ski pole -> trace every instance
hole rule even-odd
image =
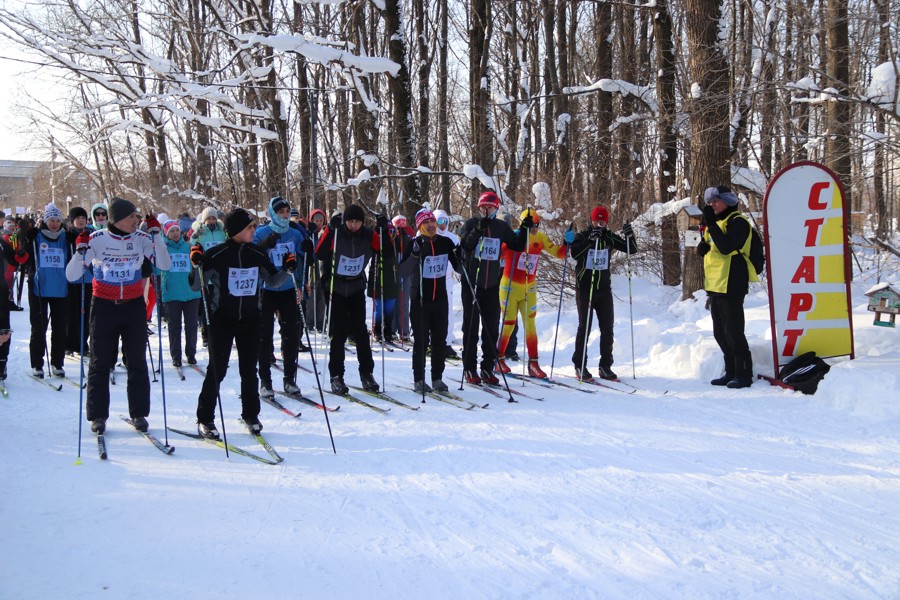
[[[522,387],[525,387],[526,367],[526,362],[532,358],[528,353],[528,342],[527,337],[526,322],[530,308],[528,304],[529,291],[530,287],[529,282],[530,275],[529,270],[529,256],[528,251],[530,247],[530,234],[531,228],[526,230],[526,245],[524,254],[525,262],[525,305],[526,311],[523,317],[523,335],[525,343],[524,346],[526,361],[522,361]],[[517,264],[512,265],[511,274],[514,273]],[[530,216],[530,207],[528,207],[526,216]],[[510,280],[510,295],[511,293],[512,280]]]
[[[326,317],[325,330],[330,342],[329,346],[334,343],[331,328],[331,322],[333,314],[333,305],[335,273],[335,266],[337,246],[338,231],[339,227],[334,230],[332,253],[331,268],[329,286],[329,292],[328,305],[326,313]],[[323,343],[323,355],[325,350]],[[342,347],[342,352],[346,352]]]
[[[220,382],[218,378],[216,362],[217,358],[215,345],[213,343],[208,303],[208,290],[204,275],[202,266],[197,267],[201,283],[201,296],[204,313],[204,321],[207,327],[207,336],[209,343],[209,375],[211,375],[216,383],[216,391],[218,408],[219,408],[223,442],[226,456],[226,460],[229,459],[229,452],[220,389]]]
[[[84,346],[85,312],[84,308],[85,304],[85,277],[86,267],[83,253],[82,255],[81,299],[80,304],[80,368],[79,391],[78,442],[78,447],[76,464],[81,464],[81,458],[82,436],[83,426],[82,421],[84,398]]]
[[[164,371],[163,362],[163,352],[162,333],[161,318],[162,298],[161,275],[157,267],[155,237],[156,234],[151,234],[151,238],[153,249],[152,257],[154,282],[156,288],[157,302],[156,312],[157,316],[158,358],[158,363],[160,367],[161,390],[162,394],[164,426],[164,431],[165,445],[168,446],[167,409]],[[151,353],[151,362],[152,360],[152,351]]]
[[[587,320],[585,324],[583,351],[579,374],[579,382],[583,382],[585,366],[587,361],[587,349],[593,313],[592,299],[595,283],[595,278],[597,270],[592,268],[591,280],[587,310]],[[599,245],[599,237],[595,240],[594,249],[594,257],[588,257],[588,265],[592,260],[596,260],[596,255]]]
[[[315,358],[315,353],[311,351],[310,354],[314,373],[321,402],[325,416],[326,423],[334,454],[336,454],[336,449],[327,409],[325,402],[324,395]],[[298,303],[301,316],[305,321],[305,312],[301,303]],[[311,345],[308,327],[306,333],[307,345]],[[296,279],[292,278],[295,288],[295,292],[299,295]]]
[[[630,246],[631,242],[631,236],[625,236],[626,246],[626,262],[629,296],[629,313],[630,321],[631,343],[631,349],[632,367],[633,379],[636,379],[635,362],[634,335],[633,305],[632,294],[632,275],[630,258],[631,252]],[[630,221],[626,221],[626,225],[628,225]]]
[[[567,243],[566,248],[566,254],[564,258],[564,265],[561,282],[556,325],[556,329],[554,337],[553,350],[551,362],[550,379],[552,379],[553,375],[557,345],[561,312],[561,308],[563,299],[563,294],[565,285],[569,251],[569,247]],[[573,229],[574,223],[569,225],[569,230]]]
[[[379,285],[381,316],[381,344],[382,390],[385,390],[385,323],[387,319],[387,314],[384,295],[384,259],[380,250],[377,257],[377,266],[379,270]],[[382,249],[384,247],[383,228],[379,227],[379,244]],[[373,320],[373,330],[374,328],[374,318]]]
[[[462,358],[463,362],[463,373],[460,383],[459,391],[464,390],[463,385],[466,375],[465,369],[466,359],[469,349],[466,340],[468,339],[475,350],[476,358],[477,363],[477,340],[472,341],[473,329],[475,322],[476,311],[473,309],[477,303],[477,299],[475,294],[475,290],[471,284],[468,277],[467,267],[464,265],[463,269],[466,273],[465,276],[472,294],[472,307],[469,311],[470,318],[468,330],[469,335],[466,336],[465,325],[463,333],[464,335],[463,354]],[[477,283],[482,263],[481,253],[484,245],[484,238],[482,234],[479,246],[478,255],[478,266],[476,267],[475,278]],[[480,319],[480,311],[477,311]],[[464,317],[465,315],[465,305],[464,308]]]
[[[153,376],[152,382],[157,382],[158,380],[156,376],[156,369],[154,365],[152,347],[150,343],[149,336],[147,338],[147,352],[149,356],[151,365],[151,369]]]

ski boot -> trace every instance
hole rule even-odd
[[[541,379],[548,379],[547,375],[541,368],[538,362],[538,358],[532,358],[528,360],[528,373],[530,377]]]

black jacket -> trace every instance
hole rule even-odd
[[[410,245],[402,266],[404,273],[409,272],[411,279],[411,300],[417,303],[421,289],[423,302],[433,302],[447,297],[447,275],[449,271],[449,267],[458,272],[462,270],[462,262],[458,254],[459,249],[450,238],[439,235],[430,238],[421,235],[416,237]],[[434,273],[434,269],[445,267],[442,256],[446,256],[447,265],[443,276],[437,277],[429,276],[428,270]],[[423,270],[426,271],[423,277]]]
[[[596,229],[589,228],[577,233],[571,247],[571,254],[576,262],[576,276],[578,288],[590,289],[592,281],[594,285],[594,289],[609,288],[611,284],[609,267],[612,255],[615,251],[627,252],[633,255],[637,250],[637,244],[632,236],[626,244],[626,239],[605,228],[598,228],[599,238],[591,240],[590,235]],[[595,259],[604,256],[606,260],[605,268],[595,270],[587,268],[589,258],[596,249]]]
[[[473,286],[484,289],[490,289],[499,286],[503,270],[499,260],[502,253],[502,244],[506,244],[507,248],[520,252],[525,250],[527,231],[523,229],[514,230],[504,220],[495,217],[486,229],[481,229],[481,217],[474,217],[466,222],[460,235],[462,249],[464,253],[464,267]]]
[[[378,251],[386,265],[394,262],[393,246],[390,241],[390,236],[381,237],[371,229],[364,226],[354,233],[342,224],[336,231],[326,226],[315,252],[316,258],[322,263],[322,287],[327,292],[346,297],[366,289],[365,267]],[[335,272],[333,278],[332,268]],[[335,246],[335,236],[337,241]]]

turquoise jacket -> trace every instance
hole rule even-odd
[[[162,301],[186,301],[201,298],[200,292],[192,290],[188,282],[189,275],[192,269],[190,261],[190,244],[181,238],[177,241],[172,241],[166,237],[165,241],[172,263],[169,270],[159,270],[161,277],[160,285],[162,292]]]

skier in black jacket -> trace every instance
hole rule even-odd
[[[366,280],[365,271],[366,263],[378,253],[384,263],[394,263],[393,247],[388,236],[381,237],[373,230],[364,226],[365,213],[362,207],[350,204],[342,215],[334,215],[320,240],[314,256],[322,262],[322,285],[328,297],[331,340],[329,363],[330,380],[332,391],[340,395],[346,394],[349,390],[344,381],[345,365],[345,343],[348,337],[352,337],[356,344],[360,380],[365,390],[378,391],[379,387],[373,376],[374,366],[366,321]],[[388,222],[385,216],[379,215],[375,226],[386,231]]]
[[[235,209],[225,217],[225,230],[229,237],[225,242],[205,252],[199,243],[191,249],[191,263],[203,269],[203,291],[209,312],[209,342],[210,364],[199,395],[197,411],[198,432],[205,437],[218,440],[219,435],[214,422],[218,389],[227,371],[232,345],[236,345],[241,384],[242,419],[250,432],[256,434],[263,430],[258,418],[260,410],[257,370],[259,349],[260,311],[260,290],[263,283],[276,289],[291,277],[297,266],[297,260],[293,253],[284,254],[281,272],[274,266],[266,252],[252,242],[257,227],[252,217],[245,209]],[[201,289],[201,283],[194,270],[190,275],[193,289]]]
[[[602,379],[615,380],[619,377],[612,371],[614,339],[613,335],[614,314],[609,265],[611,254],[616,250],[633,254],[637,249],[632,228],[626,223],[621,237],[607,228],[609,213],[605,206],[599,205],[591,211],[591,227],[577,234],[571,246],[571,255],[576,261],[576,274],[577,278],[576,299],[578,314],[578,327],[572,360],[579,378],[588,381],[592,379],[591,373],[586,369],[587,355],[585,348],[588,322],[592,311],[596,313],[601,336],[600,347],[599,374]]]
[[[507,248],[520,252],[525,249],[528,229],[533,226],[533,218],[529,215],[522,222],[517,233],[503,220],[496,218],[501,199],[493,192],[487,191],[479,196],[478,207],[481,217],[473,217],[466,222],[460,236],[462,249],[465,253],[465,283],[462,287],[463,317],[463,363],[467,382],[477,384],[483,381],[495,385],[500,382],[493,372],[497,357],[496,345],[499,333],[500,309],[499,292],[502,269],[499,261],[503,243]],[[480,374],[477,370],[477,348],[479,319],[481,326],[482,358]],[[480,309],[480,315],[474,304],[476,299]]]

